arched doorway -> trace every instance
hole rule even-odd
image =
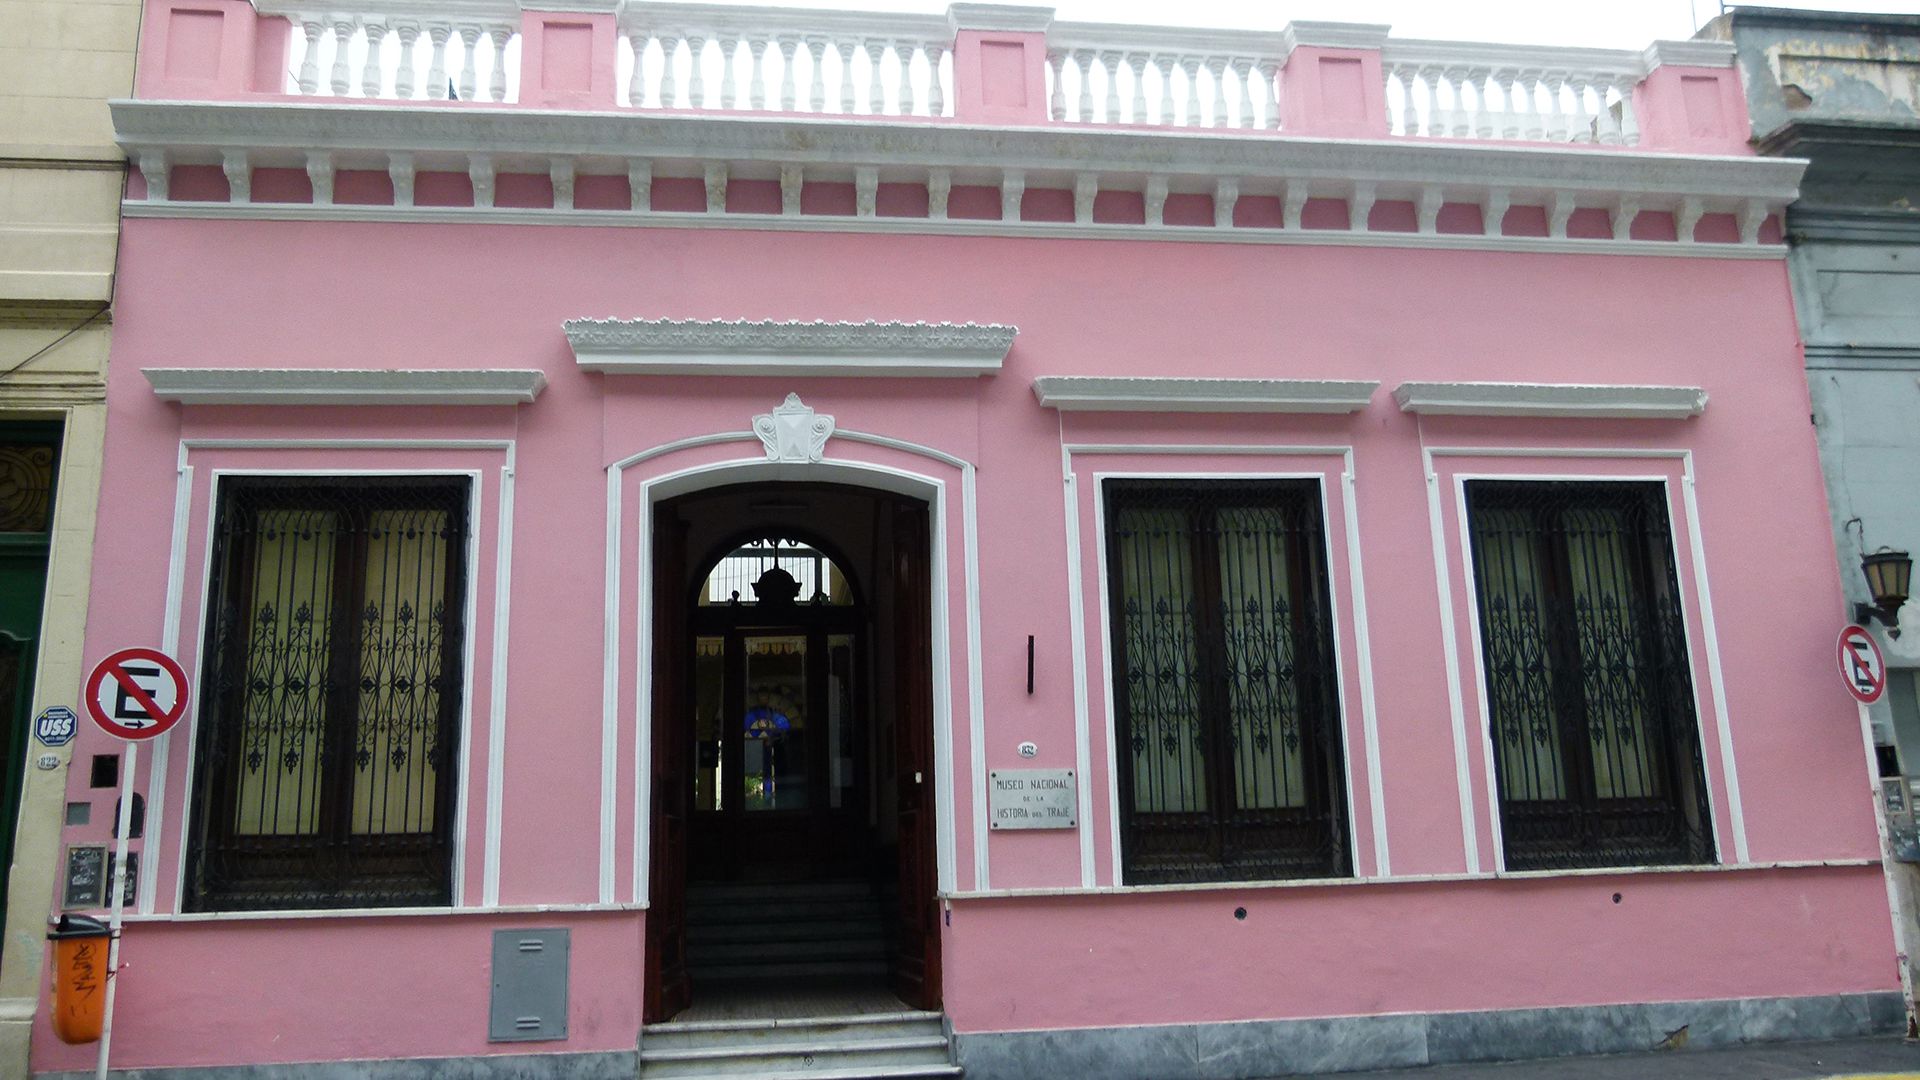
[[[665,1021],[705,993],[788,995],[825,986],[887,988],[908,1006],[939,1007],[931,668],[931,545],[928,503],[890,492],[839,484],[771,483],[718,487],[673,497],[654,506],[653,823],[648,926],[647,1021]]]

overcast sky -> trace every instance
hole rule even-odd
[[[1395,36],[1637,49],[1656,39],[1690,38],[1696,26],[1719,13],[1720,0],[1456,0],[1450,3],[1433,0],[1071,0],[1055,0],[1058,19],[1277,30],[1291,20],[1327,20],[1391,24]],[[757,4],[787,7],[822,7],[882,11],[945,12],[946,0],[753,0]],[[1809,0],[1791,7],[1920,15],[1920,0]]]

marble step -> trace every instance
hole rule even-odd
[[[861,937],[792,939],[776,941],[740,942],[712,942],[688,949],[689,961],[692,965],[754,962],[777,963],[792,961],[860,959],[885,959],[887,943],[876,934]]]
[[[878,917],[836,918],[825,919],[713,922],[690,922],[687,927],[689,946],[696,948],[705,943],[738,943],[747,942],[866,938],[885,938],[884,927]]]
[[[757,960],[743,963],[703,964],[696,959],[690,965],[690,973],[696,981],[726,982],[733,981],[774,982],[785,980],[820,978],[882,978],[888,973],[885,960],[865,960],[799,961],[773,963]]]
[[[773,1042],[756,1040],[737,1042],[729,1035],[710,1040],[707,1045],[659,1048],[650,1041],[642,1042],[641,1075],[647,1079],[738,1074],[761,1076],[790,1072],[814,1075],[823,1070],[855,1070],[849,1075],[872,1075],[875,1069],[889,1067],[945,1067],[950,1065],[947,1040],[942,1034],[896,1037],[862,1037],[811,1035],[805,1031],[788,1030],[789,1040]]]

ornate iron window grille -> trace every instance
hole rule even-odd
[[[1535,869],[1703,863],[1715,855],[1665,491],[1659,483],[1568,481],[1468,481],[1466,487],[1486,694],[1490,710],[1506,867]]]
[[[1319,487],[1315,481],[1109,481],[1105,483],[1108,559],[1124,878],[1130,884],[1342,876],[1350,873],[1341,734]]]
[[[451,902],[452,827],[455,815],[467,556],[469,482],[463,478],[372,477],[348,483],[313,478],[223,479],[211,561],[213,610],[205,641],[186,893],[186,909],[199,911],[444,905]]]

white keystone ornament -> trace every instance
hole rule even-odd
[[[768,460],[776,462],[815,463],[823,461],[825,444],[834,431],[835,423],[833,416],[818,413],[802,402],[796,393],[789,393],[783,403],[767,414],[754,416],[753,430],[764,444]]]

